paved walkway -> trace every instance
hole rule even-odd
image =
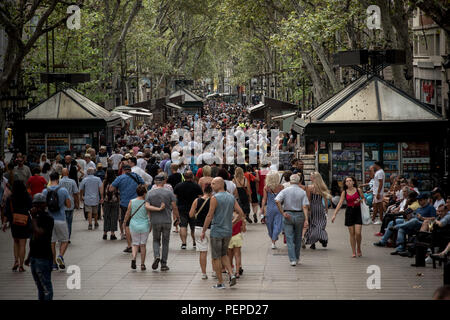
[[[148,258],[146,262],[148,270],[144,272],[140,271],[138,258],[138,271],[131,271],[130,266],[130,255],[122,252],[126,245],[124,241],[102,241],[102,221],[98,231],[89,231],[81,211],[77,211],[74,218],[72,242],[65,257],[66,265],[78,265],[81,269],[81,289],[69,290],[66,284],[69,274],[62,272],[53,272],[54,299],[257,299],[430,299],[435,289],[442,284],[442,268],[432,269],[431,264],[424,268],[416,268],[409,266],[415,260],[389,255],[392,249],[378,248],[371,245],[377,238],[373,235],[380,227],[372,225],[363,227],[363,258],[352,259],[348,239],[348,233],[343,221],[344,213],[339,214],[334,224],[328,223],[329,243],[328,248],[323,249],[319,243],[317,250],[306,249],[302,251],[301,264],[293,267],[288,264],[287,248],[280,240],[278,250],[271,250],[265,225],[250,224],[244,238],[243,255],[244,274],[235,287],[218,291],[211,288],[215,279],[202,280],[197,254],[192,248],[192,243],[188,240],[188,249],[181,251],[179,235],[172,232],[168,264],[171,270],[165,273],[151,270],[152,256],[152,246],[150,240]],[[13,273],[10,269],[13,264],[12,241],[9,229],[6,233],[0,232],[0,299],[37,299],[37,292],[29,267],[25,273]],[[369,265],[378,265],[381,270],[381,290],[368,290],[366,283],[369,276],[367,269]],[[210,277],[211,264],[208,256],[208,274]]]

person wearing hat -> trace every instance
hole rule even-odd
[[[396,245],[396,250],[390,254],[393,255],[397,255],[406,251],[405,239],[406,234],[413,234],[419,231],[422,225],[425,220],[433,220],[436,216],[436,211],[434,207],[429,203],[429,194],[424,192],[417,197],[420,206],[414,213],[415,216],[407,222],[390,227],[392,231],[398,230]]]
[[[32,275],[38,289],[38,300],[53,300],[53,289],[51,280],[51,276],[53,260],[53,256],[51,244],[54,224],[54,219],[46,210],[47,204],[46,197],[41,193],[36,193],[32,201],[32,209],[30,209],[32,226],[32,233],[30,243],[30,250],[25,263],[27,265],[31,264],[31,269]]]
[[[440,205],[445,205],[445,201],[444,199],[442,190],[439,188],[437,187],[433,189],[431,193],[432,197],[432,200],[434,200],[433,206],[436,210],[438,209]]]
[[[308,226],[308,211],[309,201],[306,192],[299,186],[300,178],[298,174],[293,174],[290,178],[291,187],[281,190],[275,198],[276,204],[280,212],[284,216],[283,223],[286,237],[286,241],[288,248],[288,254],[291,266],[295,266],[299,263],[300,257],[300,250],[302,243],[302,232],[304,225]]]

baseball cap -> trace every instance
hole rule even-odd
[[[46,198],[42,193],[38,193],[36,194],[35,194],[33,198],[32,203],[46,203]]]
[[[429,198],[429,194],[425,192],[422,192],[422,194],[421,192],[417,198],[418,200],[423,199],[427,199]]]

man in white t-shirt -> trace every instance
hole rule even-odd
[[[372,219],[374,224],[380,224],[383,219],[383,204],[384,192],[385,174],[381,162],[377,161],[374,164],[375,173],[374,177],[373,192],[373,212]],[[379,217],[379,221],[375,221],[378,213]]]
[[[116,175],[119,169],[119,165],[123,157],[124,156],[120,153],[120,149],[116,149],[114,154],[113,154],[109,157],[109,161],[113,162],[112,163],[112,168],[115,172],[116,170]]]
[[[436,187],[431,191],[432,199],[433,200],[434,200],[433,206],[436,210],[438,209],[440,205],[445,205],[445,201],[442,195],[442,191],[440,188]]]
[[[147,162],[144,158],[144,153],[142,152],[138,152],[137,155],[137,166],[143,170],[145,171],[146,165],[147,167]]]

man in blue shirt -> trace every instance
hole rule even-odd
[[[399,230],[398,232],[396,244],[397,246],[395,251],[390,254],[394,255],[402,253],[400,252],[405,252],[405,238],[406,234],[413,234],[419,231],[422,225],[425,220],[433,220],[436,216],[436,211],[434,207],[429,203],[429,194],[422,192],[417,198],[421,207],[415,211],[415,217],[408,221],[404,223],[396,225],[391,228]]]
[[[60,269],[65,269],[65,265],[63,257],[67,249],[69,238],[69,234],[65,210],[71,207],[71,203],[70,196],[66,188],[59,186],[59,175],[57,172],[53,172],[50,176],[50,184],[48,188],[43,190],[42,194],[46,197],[48,202],[49,200],[47,196],[50,191],[56,191],[58,196],[59,210],[53,212],[48,208],[50,214],[54,220],[54,224],[52,236],[53,269],[54,271],[58,270],[57,261]],[[60,253],[58,257],[56,257],[56,242],[60,241]]]
[[[124,252],[131,253],[131,236],[129,230],[128,225],[124,226],[124,220],[128,206],[129,202],[133,199],[137,197],[136,189],[139,184],[145,184],[144,180],[140,176],[135,173],[131,172],[131,167],[128,165],[123,165],[122,169],[124,173],[116,178],[111,185],[109,191],[113,192],[117,189],[119,189],[120,195],[120,204],[121,212],[119,222],[120,229],[121,231],[122,239],[127,238],[128,245]]]

